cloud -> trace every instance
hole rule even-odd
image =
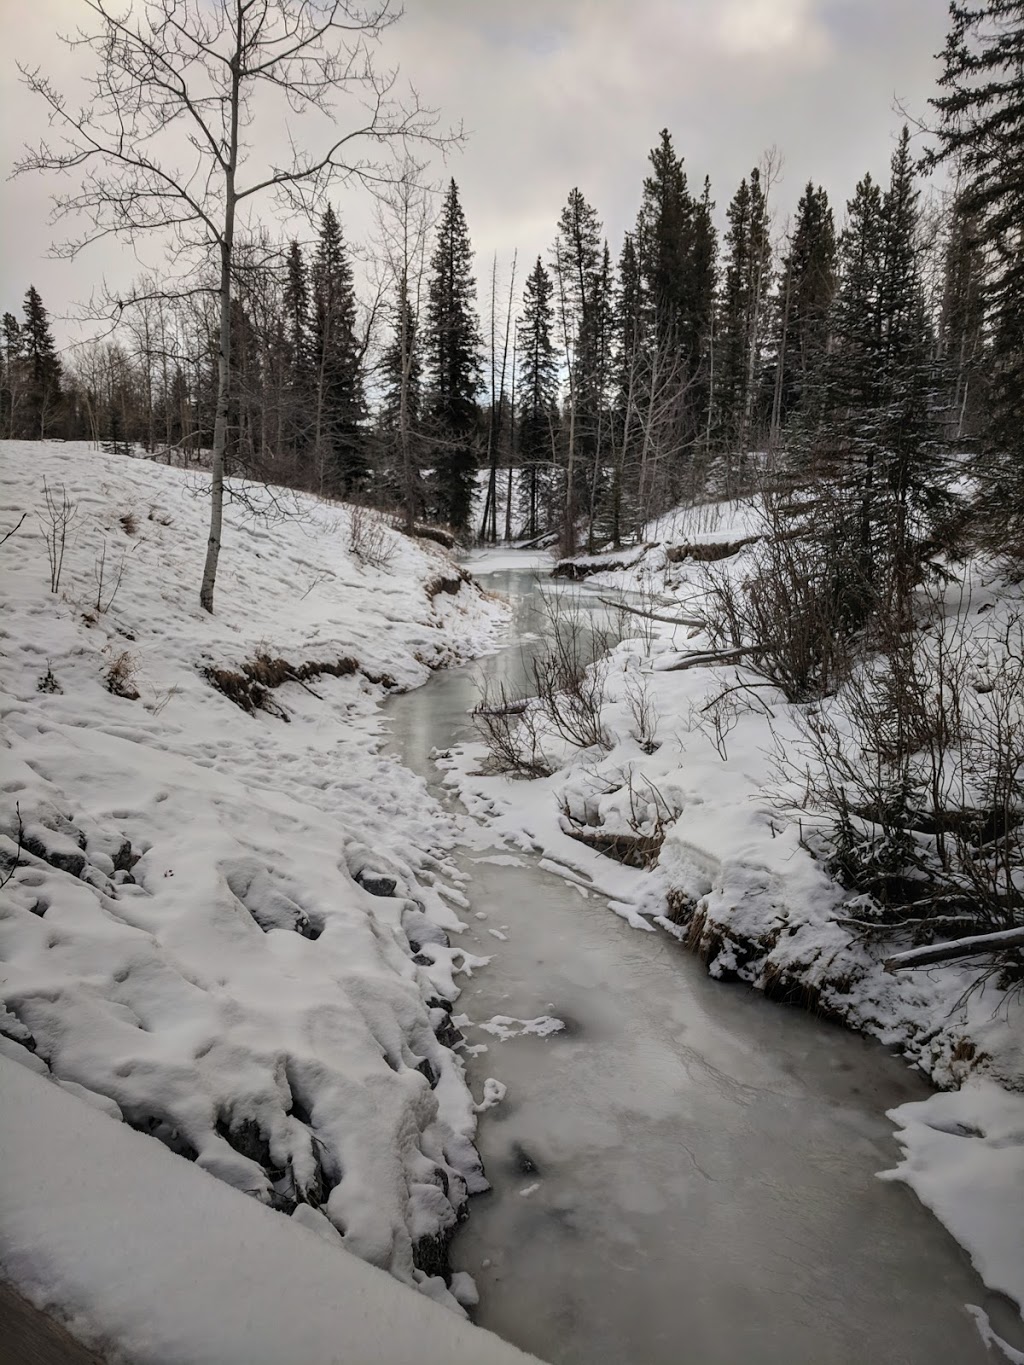
[[[635,219],[649,150],[667,126],[696,186],[709,174],[720,217],[741,177],[773,143],[785,154],[785,175],[774,194],[780,226],[809,177],[825,185],[839,211],[866,169],[884,178],[899,117],[893,111],[894,94],[921,111],[932,92],[947,19],[945,0],[557,0],[407,0],[407,15],[389,31],[381,51],[382,65],[397,64],[446,123],[463,119],[470,135],[462,151],[431,168],[438,180],[455,174],[484,279],[494,250],[506,264],[518,246],[521,265],[546,252],[568,190],[577,184],[598,210],[616,253],[622,232]],[[45,183],[18,180],[5,188],[5,250],[0,259],[0,308],[16,307],[31,279],[57,314],[102,274],[133,273],[134,261],[113,249],[86,252],[74,265],[46,261]],[[43,66],[60,85],[74,75],[75,61],[53,37],[84,17],[80,0],[33,0],[32,6],[0,5],[3,50]],[[40,112],[14,81],[10,62],[1,73],[9,160],[24,136],[41,135]],[[366,238],[373,222],[366,194],[353,188],[338,190],[335,201],[350,236]],[[259,155],[279,144],[284,125],[253,125]],[[307,137],[311,122],[295,121],[294,131]],[[337,115],[343,123],[352,113],[342,103]]]

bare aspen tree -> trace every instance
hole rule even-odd
[[[217,390],[212,459],[210,528],[200,594],[201,607],[212,612],[220,549],[231,374],[231,318],[236,230],[252,222],[256,203],[272,199],[283,207],[309,209],[337,181],[376,183],[394,177],[385,160],[389,146],[418,140],[440,145],[434,116],[412,94],[408,105],[395,98],[396,73],[376,70],[371,47],[401,14],[389,0],[372,0],[366,7],[351,0],[138,0],[123,7],[110,0],[79,0],[93,26],[64,41],[94,54],[96,65],[86,106],[73,105],[39,69],[20,68],[26,84],[47,106],[60,139],[27,149],[15,172],[50,171],[78,175],[77,189],[54,196],[55,218],[83,216],[91,226],[55,250],[71,257],[91,242],[112,233],[133,243],[153,232],[166,242],[169,262],[178,272],[216,268],[218,309]],[[288,115],[305,115],[318,126],[319,146],[310,151],[288,129]],[[360,113],[349,128],[337,123],[338,96],[358,95]],[[271,145],[284,128],[287,148],[281,162],[257,154],[258,145]]]
[[[422,309],[427,267],[427,247],[434,217],[432,206],[438,187],[425,185],[422,180],[422,167],[407,158],[398,181],[378,193],[377,226],[385,277],[397,302],[395,326],[399,361],[398,374],[397,433],[405,528],[411,531],[418,515],[419,472],[414,455],[412,391],[418,341],[416,336]],[[383,294],[383,279],[377,294]]]

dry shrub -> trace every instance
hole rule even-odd
[[[114,657],[104,676],[104,686],[112,695],[131,700],[138,700],[140,694],[133,684],[138,671],[138,664],[131,652],[123,651]]]
[[[391,524],[380,512],[359,504],[353,504],[349,506],[348,549],[352,555],[361,565],[378,568],[386,568],[394,559],[397,549],[397,544]]]
[[[857,669],[830,705],[810,710],[803,716],[806,805],[826,815],[833,873],[858,896],[851,909],[850,926],[872,934],[910,928],[915,941],[1016,928],[1024,922],[1024,618],[1013,612],[1001,625],[984,628],[963,606],[950,621],[936,600],[931,623],[915,635],[894,627],[883,640],[882,654],[871,664]],[[791,779],[802,756],[779,756],[779,768]],[[1024,979],[1024,964],[1007,962]]]
[[[485,686],[474,714],[478,730],[488,747],[490,761],[497,770],[532,777],[548,774],[552,767],[543,754],[544,738],[556,738],[579,749],[611,749],[611,742],[601,719],[607,696],[607,654],[620,637],[614,628],[596,627],[579,600],[555,593],[544,602],[545,645],[529,660],[532,698],[515,697],[505,686]]]

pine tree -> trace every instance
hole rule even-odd
[[[62,370],[50,330],[47,312],[35,287],[31,285],[25,295],[23,310],[25,319],[21,331],[22,351],[25,369],[25,389],[22,420],[20,427],[28,437],[44,439],[48,430],[53,427],[60,398],[60,382]]]
[[[928,160],[955,162],[962,178],[961,211],[976,222],[976,240],[993,259],[986,287],[986,305],[992,337],[988,364],[990,383],[989,457],[984,463],[990,503],[1009,516],[1018,535],[1024,528],[1024,0],[981,0],[969,7],[955,0],[950,5],[951,25],[942,57],[941,95],[931,101],[941,117],[939,147]]]
[[[356,335],[356,308],[352,272],[338,219],[329,205],[324,212],[311,275],[311,351],[315,400],[314,446],[322,485],[350,497],[362,488],[367,472],[364,426],[366,411],[360,350]]]
[[[539,255],[525,283],[522,312],[518,327],[518,358],[519,417],[518,448],[522,470],[521,481],[522,508],[528,536],[535,537],[550,514],[554,490],[554,435],[557,423],[558,361],[553,339],[554,318],[553,303],[554,285]]]
[[[479,417],[477,399],[482,387],[482,341],[475,309],[476,283],[472,271],[473,252],[456,184],[453,178],[445,198],[430,266],[423,349],[426,386],[426,415],[431,426],[436,450],[431,509],[436,516],[461,530],[469,524],[476,472]]]

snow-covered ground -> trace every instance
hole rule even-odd
[[[528,1365],[533,1359],[345,1253],[337,1233],[304,1206],[306,1216],[287,1219],[215,1181],[145,1137],[91,1109],[46,1080],[0,1056],[0,1146],[5,1156],[0,1198],[3,1267],[25,1293],[66,1321],[75,1335],[101,1352],[110,1365],[299,1365]]]
[[[611,747],[579,750],[548,734],[540,743],[553,774],[526,782],[488,773],[484,745],[466,745],[442,759],[468,808],[501,830],[511,844],[539,851],[552,867],[575,869],[631,926],[681,936],[706,959],[709,971],[814,1006],[901,1051],[938,1085],[959,1091],[894,1113],[908,1155],[898,1172],[962,1242],[989,1283],[1024,1302],[1024,1022],[1020,999],[992,985],[969,993],[978,971],[962,966],[887,974],[882,964],[892,945],[856,936],[840,922],[848,896],[807,849],[811,816],[786,811],[776,754],[800,755],[799,709],[743,668],[697,667],[672,671],[684,655],[708,646],[698,627],[631,620],[627,635],[608,660],[603,722]],[[680,512],[646,528],[647,550],[631,565],[602,572],[590,556],[584,594],[616,589],[639,595],[658,615],[699,616],[701,564],[672,550],[687,542],[737,552],[720,561],[725,572],[744,573],[747,542],[760,531],[757,506],[746,502]],[[579,836],[652,836],[665,836],[653,870],[640,870],[609,859]],[[984,582],[980,573],[972,580],[969,610],[996,638],[1017,590]],[[719,708],[706,709],[725,689],[742,680],[758,685]],[[985,1199],[957,1196],[975,1183],[986,1172]]]
[[[198,609],[198,585],[206,539],[205,476],[96,452],[81,444],[3,443],[0,537],[27,516],[2,546],[0,875],[0,1047],[9,1058],[41,1071],[84,1104],[156,1137],[203,1169],[456,1309],[441,1277],[447,1239],[472,1192],[486,1186],[473,1144],[477,1112],[458,1056],[442,1043],[458,974],[474,965],[446,936],[458,923],[443,875],[455,828],[414,777],[378,752],[376,709],[387,688],[419,686],[433,669],[489,647],[505,611],[466,580],[445,552],[309,498],[237,488],[227,511],[215,616]],[[58,591],[51,592],[44,485],[71,509]],[[0,1263],[18,1279],[20,1272],[0,1226]]]

